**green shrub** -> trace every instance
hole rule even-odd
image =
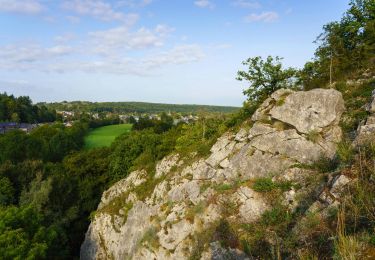
[[[185,214],[185,218],[190,222],[193,223],[194,221],[195,216],[203,213],[206,207],[206,204],[203,200],[196,205],[192,206],[193,207],[188,208]]]
[[[269,192],[275,189],[276,187],[276,186],[273,182],[271,178],[259,178],[257,179],[256,179],[252,187],[252,189],[258,192]]]
[[[276,189],[278,189],[282,191],[283,192],[291,190],[293,186],[293,183],[290,181],[281,181],[275,182],[271,180],[273,179],[265,177],[267,178],[259,178],[255,179],[253,185],[252,184],[252,189],[258,192],[270,192]]]
[[[319,132],[316,130],[313,130],[309,131],[306,137],[307,139],[308,140],[314,143],[318,143],[318,141],[319,141],[321,137]]]
[[[158,229],[157,231],[156,227],[153,226],[148,229],[147,230],[143,236],[141,240],[141,244],[146,243],[153,248],[158,248],[159,246],[159,240],[157,235]]]
[[[213,236],[213,240],[215,241],[219,241],[221,245],[225,248],[237,248],[240,244],[237,236],[227,220],[222,219],[219,223],[214,232]]]
[[[345,141],[341,141],[337,146],[337,155],[340,161],[341,162],[345,164],[349,164],[353,161],[355,152],[351,142]]]
[[[265,211],[262,216],[261,221],[263,225],[268,226],[274,226],[284,224],[285,222],[289,222],[291,219],[291,215],[287,209],[286,208],[279,205],[276,206],[270,210]]]
[[[227,184],[223,183],[225,184],[220,184],[214,187],[215,190],[219,192],[222,192],[233,189],[233,185],[231,184]]]
[[[316,161],[312,164],[307,167],[308,168],[318,171],[322,173],[325,173],[333,171],[337,168],[338,164],[338,160],[336,158],[332,159],[322,156]]]

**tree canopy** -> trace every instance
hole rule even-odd
[[[281,62],[283,59],[277,56],[276,57],[268,56],[266,60],[263,60],[261,56],[256,56],[258,57],[249,58],[241,63],[248,68],[246,71],[240,70],[237,74],[237,79],[241,81],[245,80],[249,82],[250,84],[249,88],[245,89],[243,92],[248,98],[248,100],[258,102],[262,101],[272,93],[277,90],[283,88],[292,88],[295,84],[295,78],[297,71],[292,68],[288,68],[284,69]]]

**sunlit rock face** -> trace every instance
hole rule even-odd
[[[344,109],[344,102],[340,92],[330,89],[316,89],[304,92],[296,92],[282,89],[277,91],[261,105],[252,117],[253,123],[242,128],[237,132],[228,132],[218,139],[211,149],[211,154],[206,158],[183,158],[177,154],[172,154],[166,157],[157,164],[153,177],[144,171],[135,171],[103,193],[102,200],[86,234],[85,240],[81,248],[81,259],[187,259],[193,254],[196,247],[197,236],[206,232],[213,225],[223,218],[240,223],[250,223],[258,220],[271,204],[263,194],[252,189],[252,180],[261,177],[269,177],[275,180],[287,180],[304,185],[305,177],[315,173],[310,170],[295,168],[299,164],[309,164],[322,157],[331,157],[335,155],[336,145],[341,139],[341,130],[338,125]],[[247,259],[246,255],[237,249],[223,247],[215,241],[208,241],[203,246],[203,251],[200,255],[202,259]],[[294,188],[284,193],[285,203],[292,211],[297,207],[299,195],[309,189],[294,190]],[[332,192],[337,194],[340,187],[346,183],[345,178],[335,180]],[[154,185],[147,185],[152,177]]]

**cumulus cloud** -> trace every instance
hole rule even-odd
[[[68,1],[63,1],[62,8],[66,10],[71,11],[79,15],[90,16],[100,20],[109,22],[110,21],[119,21],[123,22],[127,24],[134,24],[138,19],[138,14],[123,14],[125,13],[115,11],[110,3],[98,0],[70,0]]]
[[[89,36],[91,40],[90,45],[95,47],[92,48],[96,54],[109,55],[118,55],[119,52],[125,50],[137,50],[163,46],[165,38],[171,33],[174,29],[165,25],[158,25],[153,29],[148,29],[143,27],[135,31],[131,31],[128,26],[121,26],[107,30],[102,31],[90,32]]]
[[[194,2],[194,6],[195,5],[201,8],[209,8],[211,9],[215,7],[214,3],[210,2],[212,1],[206,0],[198,0]]]
[[[40,13],[46,9],[38,0],[0,0],[0,12],[8,12],[26,14],[34,15]]]
[[[178,45],[171,48],[167,48],[163,46],[164,42],[173,29],[169,26],[160,24],[151,29],[143,28],[134,31],[125,25],[108,30],[93,32],[89,33],[85,39],[81,39],[73,42],[73,35],[69,34],[62,35],[54,38],[56,44],[51,46],[44,46],[36,44],[25,43],[20,45],[6,45],[0,46],[0,69],[24,71],[32,70],[37,71],[61,73],[75,71],[80,71],[88,73],[101,73],[143,75],[153,75],[154,71],[168,65],[175,65],[196,62],[204,58],[204,53],[199,45],[190,44]],[[137,55],[133,56],[136,50]]]
[[[146,6],[152,3],[152,0],[124,0],[120,1],[117,1],[116,6],[120,7],[124,6],[133,8],[142,7]]]
[[[241,0],[237,0],[232,2],[232,5],[237,7],[246,8],[256,9],[261,7],[261,5],[260,3],[255,1]]]
[[[0,47],[0,68],[10,69],[14,69],[19,68],[24,69],[29,68],[29,65],[35,63],[46,60],[51,59],[55,59],[66,55],[71,54],[75,51],[72,47],[65,45],[58,45],[46,48],[36,44],[25,45],[25,44],[21,46],[19,45],[8,45]]]
[[[279,19],[279,17],[278,13],[274,12],[263,12],[258,14],[254,13],[253,13],[245,17],[245,21],[248,22],[266,22],[268,23],[273,22]]]
[[[163,65],[174,64],[181,64],[199,61],[205,56],[200,46],[195,44],[189,45],[183,45],[177,46],[167,51],[158,54],[152,57],[145,58],[141,63],[148,69],[157,68]]]

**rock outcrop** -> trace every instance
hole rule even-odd
[[[369,139],[373,139],[375,135],[375,89],[372,93],[372,97],[370,102],[371,103],[367,104],[366,109],[370,114],[365,121],[360,124],[357,131],[357,136],[355,140],[355,144],[358,145],[362,144],[369,140]]]
[[[156,174],[152,182],[145,171],[136,171],[130,174],[128,178],[120,181],[103,194],[102,200],[86,235],[81,251],[81,259],[188,259],[195,251],[196,241],[195,237],[203,233],[213,224],[223,218],[234,220],[240,223],[250,223],[257,220],[269,207],[269,203],[263,194],[252,189],[251,183],[258,177],[269,177],[275,181],[286,180],[298,183],[315,172],[297,167],[312,163],[322,157],[332,158],[335,154],[336,145],[341,139],[341,130],[338,125],[344,109],[344,103],[340,92],[330,89],[316,89],[305,92],[296,92],[282,89],[277,91],[259,107],[252,117],[253,125],[241,128],[237,133],[229,132],[220,137],[212,148],[210,156],[206,159],[198,158],[190,163],[179,155],[173,154],[163,159],[156,168]],[[224,248],[216,241],[204,245],[203,251],[200,255],[201,259],[247,259],[246,254],[236,249]],[[293,188],[284,194],[286,204],[293,210],[298,204],[298,194],[305,191]],[[332,193],[339,192],[340,187],[347,181],[341,177],[334,181],[331,189]]]

